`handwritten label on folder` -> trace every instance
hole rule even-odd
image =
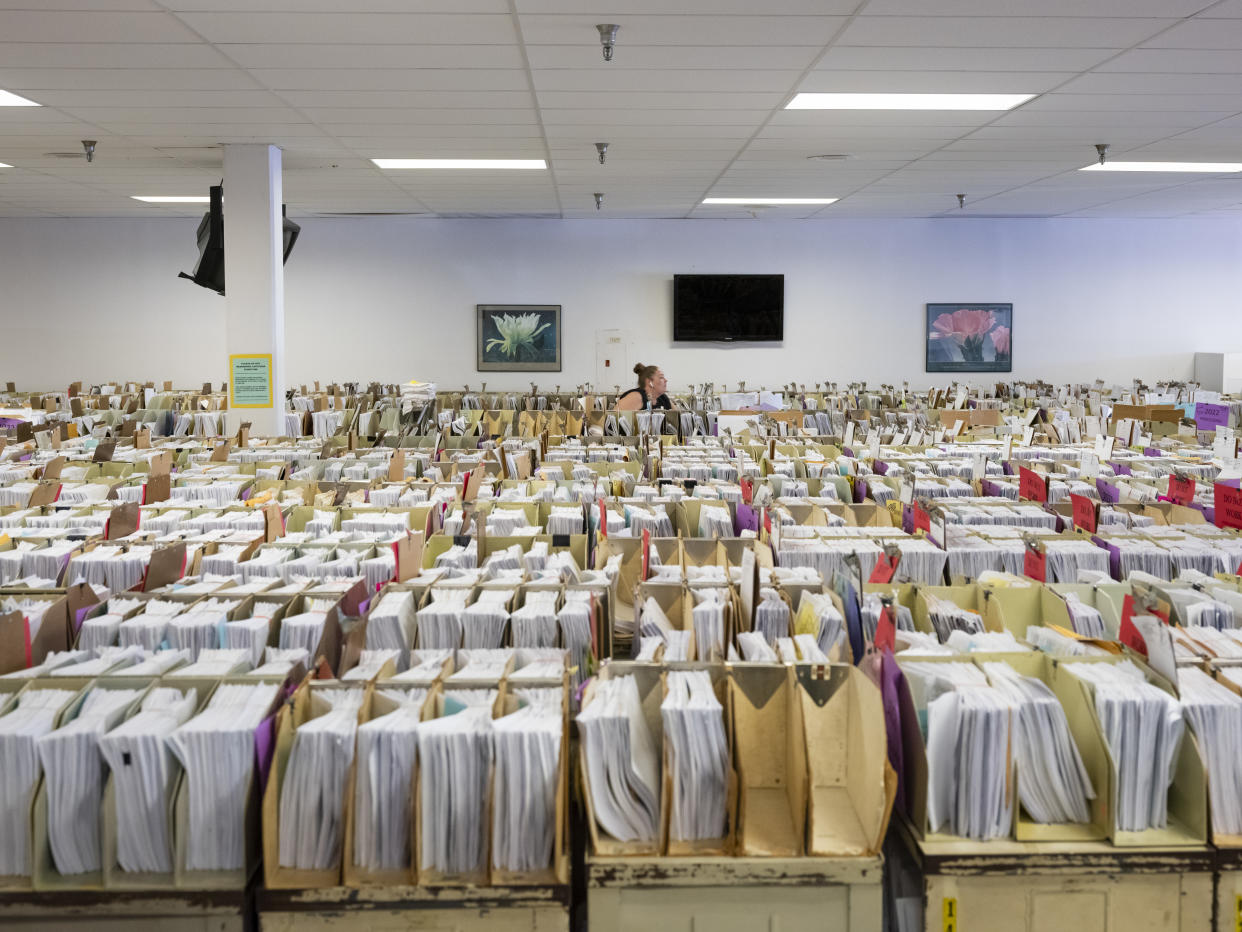
[[[1242,489],[1216,482],[1214,486],[1214,506],[1215,523],[1217,527],[1242,529]]]
[[[1196,403],[1194,411],[1196,430],[1201,431],[1214,430],[1219,427],[1228,427],[1229,423],[1230,406],[1226,404]]]
[[[1019,467],[1019,494],[1020,498],[1042,503],[1047,501],[1047,479],[1040,474],[1026,467]]]
[[[1075,526],[1090,533],[1096,533],[1098,522],[1098,504],[1091,499],[1081,495],[1071,494],[1073,522]]]
[[[1188,505],[1193,502],[1195,490],[1195,480],[1189,477],[1184,478],[1173,475],[1169,476],[1168,497],[1173,503],[1181,505]]]

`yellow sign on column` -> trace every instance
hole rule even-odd
[[[229,406],[235,408],[273,408],[272,359],[271,354],[230,354],[230,391]]]

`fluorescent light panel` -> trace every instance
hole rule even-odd
[[[1137,162],[1109,162],[1102,164],[1095,163],[1084,167],[1080,171],[1152,172],[1205,173],[1229,173],[1242,171],[1242,163],[1182,162],[1143,161]]]
[[[381,169],[463,169],[486,170],[539,170],[546,169],[546,162],[541,159],[457,159],[435,158],[426,159],[408,158],[372,158],[372,162]]]
[[[836,110],[970,110],[1003,111],[1011,109],[1033,98],[1035,94],[987,94],[873,93],[799,93],[786,105],[786,109],[797,110],[831,109]]]
[[[0,163],[0,168],[12,168],[13,166],[9,164],[5,163]]]
[[[835,203],[839,198],[800,198],[730,197],[708,197],[703,200],[702,205],[825,205]]]
[[[174,204],[179,203],[209,203],[209,196],[131,196],[133,199],[148,203]]]
[[[35,102],[19,96],[8,91],[0,90],[0,106],[7,107],[38,107],[42,105]]]

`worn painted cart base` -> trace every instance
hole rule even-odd
[[[587,916],[591,932],[702,932],[752,932],[756,930],[791,932],[831,929],[840,932],[879,932],[882,925],[882,857],[833,858],[683,857],[646,858],[588,856],[587,861]]]
[[[0,927],[7,932],[51,932],[55,930],[78,928],[92,932],[242,932],[248,928],[250,910],[246,891],[190,891],[171,890],[164,892],[82,891],[32,892],[3,891],[0,895]]]
[[[1159,932],[1213,932],[1216,852],[1207,847],[1117,848],[1106,842],[1042,843],[1000,840],[992,842],[917,842],[906,827],[895,823],[922,879],[925,932]]]
[[[357,889],[338,887],[307,890],[257,890],[255,902],[260,932],[350,932],[395,932],[409,930],[434,930],[438,932],[567,932],[569,925],[569,885],[543,885],[539,886],[491,887],[461,886],[437,887],[372,887]]]

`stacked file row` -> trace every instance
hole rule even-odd
[[[22,681],[19,690],[0,692],[0,741],[6,749],[0,760],[4,822],[10,842],[0,872],[12,886],[40,889],[93,888],[241,888],[257,861],[259,785],[265,773],[264,750],[282,688],[280,683],[193,677],[166,680],[115,676],[103,678],[57,677]]]
[[[874,855],[884,839],[898,780],[885,755],[883,706],[878,686],[859,669],[848,665],[756,663],[719,664],[612,662],[587,689],[577,720],[582,784],[592,851],[600,856],[693,856],[842,857]]]
[[[263,800],[263,846],[265,885],[272,889],[328,886],[565,883],[568,879],[568,689],[565,677],[518,679],[484,676],[475,679],[450,677],[429,687],[393,681],[359,687],[326,683],[306,683],[282,710],[277,722],[274,762]]]

